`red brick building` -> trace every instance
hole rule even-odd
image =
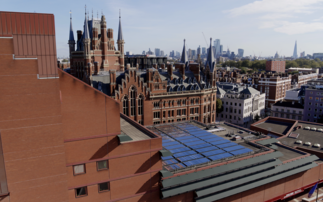
[[[100,74],[92,76],[92,86],[112,97],[121,103],[120,111],[134,120],[144,125],[148,125],[164,123],[169,123],[188,120],[196,120],[205,123],[215,123],[216,97],[216,77],[214,65],[214,59],[210,58],[208,63],[205,69],[200,68],[200,64],[190,64],[184,59],[180,64],[175,64],[175,69],[172,64],[167,65],[167,70],[164,63],[159,70],[156,63],[153,67],[146,70],[141,70],[137,67],[130,67],[130,64],[127,64],[126,72],[111,70],[108,72],[101,72]],[[184,43],[183,53],[185,58],[186,52]]]
[[[279,72],[280,72],[284,73],[285,71],[286,62],[284,60],[278,59],[274,59],[266,61],[266,71]]]
[[[116,49],[113,34],[113,29],[107,29],[106,24],[106,20],[104,15],[99,19],[94,19],[92,14],[92,19],[88,20],[87,14],[86,16],[85,14],[84,27],[83,31],[79,30],[77,32],[77,39],[75,42],[73,29],[72,24],[72,17],[71,17],[69,38],[68,42],[69,46],[70,58],[70,66],[72,75],[89,84],[91,84],[91,78],[93,74],[96,74],[101,71],[117,70],[122,71],[124,70],[124,42],[122,33],[121,20],[121,16],[119,19],[119,30],[117,42],[118,50]]]
[[[158,200],[158,190],[159,172],[161,165],[159,151],[162,147],[161,138],[120,113],[118,102],[76,78],[58,69],[56,63],[55,33],[54,18],[53,14],[0,12],[0,56],[1,60],[0,71],[0,90],[1,94],[0,105],[0,134],[1,138],[0,163],[0,176],[2,201],[18,202],[25,201],[35,202],[80,201],[120,201],[135,197],[139,198],[148,192],[152,202]]]
[[[155,133],[120,113],[120,103],[78,79],[57,68],[56,57],[54,16],[50,14],[28,13],[0,12],[0,96],[0,193],[2,202],[52,202],[63,201],[80,202],[95,201],[100,202],[127,201],[149,201],[153,202],[192,201],[277,201],[309,188],[323,177],[322,163],[315,155],[282,145],[267,137],[250,141],[234,143],[254,150],[250,153],[187,167],[186,170],[171,170],[163,169],[166,161],[161,162],[161,154],[167,158],[165,150],[159,151],[167,147],[164,139],[170,140],[170,135],[179,135],[167,133],[169,128],[179,131],[181,134],[193,136],[189,128],[205,133],[206,125],[197,122],[177,123],[160,126],[152,129]],[[252,131],[228,124],[231,128],[226,131],[238,130],[249,136]],[[219,127],[217,133],[221,133],[218,138],[225,139],[225,130]],[[233,143],[226,138],[225,142]],[[203,136],[199,141],[207,138]]]

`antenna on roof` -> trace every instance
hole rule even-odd
[[[86,10],[86,4],[85,6],[85,17],[87,13]]]
[[[72,19],[72,11],[70,9],[70,19]]]
[[[93,19],[93,7],[92,9],[92,21]]]

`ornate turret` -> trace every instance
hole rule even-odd
[[[125,44],[123,37],[122,31],[121,20],[121,11],[119,14],[119,22],[118,37],[117,41],[118,47],[119,52],[120,50],[120,59],[119,57],[120,69],[123,70],[124,68],[124,42]]]
[[[70,25],[69,38],[68,42],[69,46],[69,51],[70,57],[71,59],[71,52],[75,51],[75,42],[73,30],[72,23],[72,14],[70,11]]]

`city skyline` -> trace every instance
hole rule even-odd
[[[123,22],[125,45],[125,51],[130,51],[138,55],[144,50],[159,48],[168,55],[172,50],[180,51],[182,47],[182,42],[185,37],[188,48],[195,49],[199,46],[204,47],[209,47],[209,38],[220,39],[224,50],[230,49],[236,53],[239,48],[245,49],[244,55],[272,56],[277,52],[282,56],[289,57],[293,55],[294,41],[298,41],[298,52],[304,51],[308,54],[323,52],[321,44],[317,42],[323,33],[323,19],[320,15],[321,5],[323,5],[321,0],[312,0],[308,1],[300,0],[295,1],[283,0],[264,0],[260,1],[248,0],[239,1],[231,0],[219,3],[203,1],[199,4],[192,1],[185,1],[184,5],[179,2],[164,1],[151,3],[143,0],[134,2],[130,1],[107,2],[99,0],[90,2],[81,0],[76,4],[72,2],[60,1],[44,3],[35,0],[30,2],[15,0],[2,0],[2,9],[11,11],[52,13],[55,15],[57,51],[57,57],[68,56],[68,47],[67,43],[68,37],[70,9],[72,11],[74,35],[76,35],[76,31],[82,29],[84,20],[84,7],[87,3],[87,9],[91,18],[93,9],[94,17],[101,16],[101,12],[106,16],[108,28],[113,28],[115,37],[118,29],[118,17],[120,8]],[[193,9],[196,15],[188,15],[187,10]],[[163,14],[166,9],[168,14]],[[204,13],[210,13],[209,17]],[[152,9],[157,7],[160,9]],[[202,31],[205,36],[205,40]]]

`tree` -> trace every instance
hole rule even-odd
[[[216,100],[216,113],[221,113],[223,111],[223,107],[222,100],[218,98]]]
[[[242,61],[242,62],[241,66],[245,67],[249,67],[247,68],[251,67],[251,61],[247,60],[246,60]]]
[[[259,121],[260,117],[257,113],[255,117],[254,116],[254,121],[257,121],[255,122]]]
[[[63,59],[62,62],[68,62],[68,60],[67,59]]]

